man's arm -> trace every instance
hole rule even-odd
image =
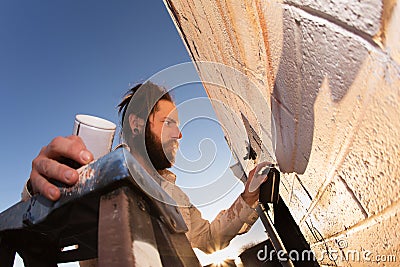
[[[190,208],[191,228],[188,238],[192,246],[198,248],[206,253],[212,253],[228,246],[231,240],[237,235],[247,232],[255,221],[257,220],[258,216],[255,210],[246,203],[240,195],[229,209],[221,211],[211,223],[201,217],[200,211],[194,206]]]
[[[190,232],[188,237],[193,247],[199,248],[206,253],[211,253],[224,248],[229,245],[229,242],[237,235],[247,232],[257,219],[258,215],[255,208],[258,203],[259,195],[259,187],[267,178],[267,174],[261,174],[260,171],[271,163],[268,162],[261,163],[249,173],[248,179],[246,183],[244,192],[240,195],[230,207],[229,209],[221,211],[214,220],[210,223],[202,218],[199,210],[193,206],[189,208],[190,214]]]

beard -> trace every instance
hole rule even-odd
[[[175,163],[176,150],[179,144],[177,140],[170,140],[164,143],[161,142],[160,138],[153,134],[148,123],[145,130],[144,137],[143,134],[136,136],[133,140],[133,147],[136,151],[140,151],[144,159],[150,160],[151,163],[156,170],[161,170],[169,168]],[[143,145],[143,143],[143,139],[145,141]]]
[[[175,140],[170,140],[164,143],[157,137],[148,129],[145,134],[145,142],[148,155],[151,162],[156,170],[161,170],[172,167],[175,162],[176,149],[178,142]]]

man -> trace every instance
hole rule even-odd
[[[176,107],[170,95],[160,87],[150,82],[136,86],[129,91],[119,105],[119,111],[123,128],[123,138],[129,148],[131,153],[144,168],[151,174],[158,173],[164,178],[161,182],[161,186],[177,203],[184,220],[189,230],[186,234],[192,246],[198,248],[207,253],[211,253],[227,246],[233,237],[248,230],[258,217],[254,209],[258,200],[260,184],[266,179],[266,175],[260,175],[258,171],[268,163],[260,164],[250,172],[244,191],[236,200],[229,209],[220,212],[214,221],[210,223],[201,217],[200,211],[190,203],[188,196],[175,184],[175,175],[167,169],[173,165],[178,147],[182,135],[179,129],[179,121]],[[61,163],[61,159],[71,159],[82,165],[89,163],[93,158],[92,154],[88,151],[80,138],[76,136],[54,138],[47,146],[42,148],[38,156],[33,160],[30,178],[27,184],[28,190],[23,195],[27,195],[28,191],[42,194],[49,199],[55,201],[60,197],[60,192],[57,187],[49,182],[49,177],[69,185],[76,183],[79,177],[77,171]]]

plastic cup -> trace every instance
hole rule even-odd
[[[86,146],[87,149],[92,152],[95,160],[105,155],[111,151],[113,140],[115,133],[116,129],[116,125],[112,122],[99,117],[89,115],[79,114],[75,116],[74,128],[73,129],[73,134],[81,137]]]

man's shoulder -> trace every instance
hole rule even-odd
[[[160,170],[159,173],[165,180],[171,183],[175,184],[176,180],[176,175],[171,171],[167,169],[163,169],[165,170]]]

